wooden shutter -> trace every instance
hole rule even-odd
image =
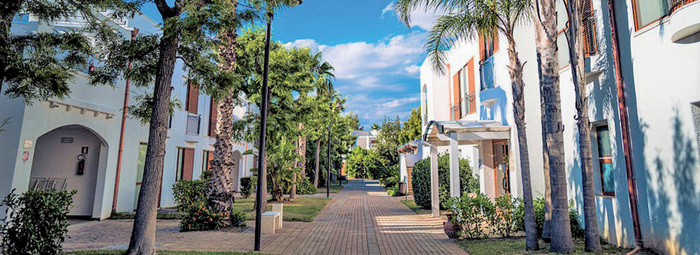
[[[469,102],[469,114],[475,113],[476,111],[476,106],[475,101],[476,103],[475,94],[475,87],[474,60],[472,57],[467,64],[468,80],[468,87],[470,99]]]
[[[185,148],[184,150],[183,165],[183,174],[182,179],[187,180],[192,180],[193,178],[194,155],[194,149],[192,148]]]
[[[186,111],[191,112],[189,113],[197,114],[198,112],[198,100],[199,92],[198,87],[190,83],[188,83],[186,102]]]
[[[461,100],[460,85],[460,80],[459,78],[461,71],[458,71],[453,77],[453,100],[452,111],[454,115],[454,120],[459,120],[461,117],[461,109],[460,104]]]
[[[496,34],[495,32],[492,39],[493,47],[493,53],[497,52],[499,48],[498,33],[497,31]]]
[[[486,54],[486,47],[484,37],[481,35],[478,36],[479,40],[478,45],[479,43],[479,48],[480,60],[483,60],[487,58],[488,57]]]
[[[216,129],[218,114],[218,105],[214,99],[212,98],[210,102],[210,106],[209,125],[208,136],[213,137],[217,136],[216,135]]]

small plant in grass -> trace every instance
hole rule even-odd
[[[493,233],[501,235],[503,237],[509,237],[518,230],[518,225],[519,219],[517,216],[518,214],[517,205],[522,203],[520,198],[514,200],[511,195],[507,195],[501,196],[495,199],[494,208],[493,213],[490,214],[490,221]]]
[[[315,194],[319,191],[318,190],[309,179],[308,177],[305,177],[303,182],[299,183],[297,186],[297,194],[300,195],[304,195]]]
[[[223,228],[225,226],[224,219],[230,216],[228,212],[216,212],[208,208],[205,201],[197,201],[188,205],[185,209],[187,211],[187,215],[182,219],[179,226],[181,231],[215,230]]]
[[[243,198],[249,198],[255,191],[255,184],[257,180],[256,176],[251,176],[249,177],[243,177],[240,179],[241,185],[241,194]]]
[[[246,213],[241,210],[234,209],[230,214],[230,218],[231,226],[236,227],[246,227],[247,225],[247,217]]]
[[[67,217],[72,201],[72,197],[77,191],[61,191],[51,190],[41,191],[29,190],[19,196],[12,191],[0,204],[7,207],[5,219],[1,220],[0,231],[2,238],[2,253],[10,255],[21,254],[63,254],[62,244],[68,231],[69,222]]]

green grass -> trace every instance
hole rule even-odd
[[[246,252],[217,252],[195,251],[158,251],[158,254],[165,255],[185,255],[189,254],[202,255],[237,255],[256,254],[260,254],[262,253]],[[72,255],[120,255],[125,253],[125,250],[87,250],[83,251],[75,251],[67,252],[67,254]]]
[[[341,190],[342,190],[344,186],[341,187],[338,183],[337,181],[336,181],[332,183],[330,187],[330,193],[337,193]],[[325,194],[326,192],[326,187],[324,186],[322,186],[317,189],[317,194]],[[345,185],[349,182],[346,181],[343,181],[343,185]]]
[[[509,238],[507,239],[496,239],[474,240],[463,240],[457,241],[457,244],[470,254],[475,255],[518,254],[553,254],[548,251],[550,245],[540,241],[539,243],[540,249],[536,251],[525,252],[525,238]],[[617,247],[610,245],[603,245],[603,249],[602,254],[625,254],[632,250]],[[585,252],[583,240],[574,240],[575,246],[575,251],[571,254],[595,254]]]
[[[404,205],[418,214],[426,214],[430,213],[430,210],[427,210],[422,208],[415,203],[415,200],[411,199],[407,200],[406,199],[402,199],[401,201]]]
[[[303,197],[299,197],[293,201],[284,203],[284,210],[283,221],[292,221],[311,222],[325,206],[330,200],[329,198]],[[254,220],[254,204],[255,198],[248,198],[246,199],[237,199],[233,206],[234,210],[241,210],[247,214],[249,220]],[[267,209],[271,210],[271,205],[268,203]]]

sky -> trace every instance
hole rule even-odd
[[[380,124],[386,115],[394,119],[397,115],[403,122],[407,119],[412,108],[420,105],[419,67],[426,56],[423,46],[426,40],[426,32],[433,24],[435,16],[432,12],[418,11],[413,13],[410,29],[401,23],[392,10],[393,0],[304,0],[302,5],[281,10],[275,17],[272,24],[272,39],[283,43],[290,47],[309,47],[313,52],[322,51],[324,59],[334,66],[335,81],[334,86],[343,96],[348,98],[346,111],[351,111],[359,117],[361,125],[367,130],[375,123]],[[145,6],[144,14],[155,20],[160,21],[158,11],[152,6]]]

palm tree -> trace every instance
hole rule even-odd
[[[537,52],[540,64],[540,97],[542,106],[544,151],[548,160],[551,192],[552,210],[550,229],[551,233],[551,242],[550,251],[560,253],[568,253],[574,250],[568,213],[566,171],[565,170],[563,138],[563,126],[561,114],[561,104],[559,80],[559,68],[557,50],[557,25],[556,0],[536,0],[534,20]]]
[[[312,69],[315,77],[316,97],[318,99],[330,98],[334,93],[334,87],[332,81],[335,77],[333,73],[334,67],[329,63],[323,60],[320,52],[314,55]],[[320,160],[321,138],[324,136],[320,134],[323,132],[317,129],[316,131],[321,133],[316,134],[315,163],[314,181],[313,182],[314,187],[318,188]],[[319,122],[319,126],[324,125]]]
[[[572,78],[574,84],[576,97],[577,121],[579,144],[580,151],[579,154],[582,175],[585,228],[585,250],[591,252],[601,252],[601,247],[598,229],[596,210],[593,178],[591,145],[590,132],[591,127],[588,116],[588,103],[586,85],[584,72],[583,27],[582,15],[584,2],[580,0],[569,0],[565,1],[569,25],[566,33],[571,66]]]
[[[409,25],[411,12],[419,7],[434,8],[448,13],[439,17],[436,24],[429,33],[429,40],[427,45],[434,69],[443,73],[446,56],[446,51],[460,39],[471,39],[478,35],[485,36],[493,36],[500,32],[505,35],[508,41],[509,69],[513,95],[513,108],[518,137],[520,156],[520,165],[522,173],[523,196],[525,211],[526,235],[526,250],[534,250],[538,248],[531,183],[529,157],[524,116],[525,108],[523,94],[524,82],[522,78],[524,65],[519,58],[514,37],[515,26],[531,20],[531,5],[529,0],[477,0],[467,1],[399,0],[395,6],[395,10],[399,17],[405,24]]]

